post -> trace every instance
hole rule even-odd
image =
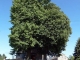
[[[44,60],[44,55],[42,55],[42,60]]]

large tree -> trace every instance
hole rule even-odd
[[[74,54],[73,54],[75,59],[73,60],[80,60],[80,37],[77,41],[74,52]]]
[[[55,53],[53,54],[57,54],[57,55],[63,51],[64,49],[65,51],[65,47],[68,40],[69,35],[70,37],[71,31],[70,22],[67,16],[61,11],[59,7],[58,7],[53,3],[50,2],[50,0],[13,0],[13,4],[11,8],[11,19],[10,23],[11,22],[13,26],[11,28],[11,34],[9,35],[10,39],[9,38],[10,45],[13,49],[13,53],[21,51],[24,52],[29,50],[29,51],[33,48],[35,48],[40,51],[37,51],[41,53],[41,54],[45,54],[49,52],[50,51]]]

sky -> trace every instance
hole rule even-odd
[[[64,53],[68,58],[70,54],[71,55],[72,55],[74,51],[75,46],[77,41],[80,36],[80,31],[79,33],[80,29],[80,26],[79,28],[80,24],[80,0],[51,0],[51,2],[55,3],[60,9],[61,7],[61,9],[67,16],[70,20],[70,25],[72,29],[72,33],[70,37],[69,36],[69,41],[67,42],[67,46],[65,48],[66,50],[61,53]],[[9,45],[9,39],[8,35],[10,34],[10,30],[9,30],[11,27],[12,26],[10,22],[8,21],[12,20],[10,18],[10,9],[12,5],[12,0],[0,0],[0,41],[1,39],[0,44],[0,54],[4,54],[8,57],[6,58],[12,58],[12,56],[8,53],[10,53],[11,47]]]

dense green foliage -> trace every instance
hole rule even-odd
[[[80,60],[80,37],[77,41],[74,52],[73,56],[74,55],[75,60]]]
[[[74,56],[72,56],[70,55],[68,60],[74,60]]]
[[[0,53],[0,60],[2,60],[6,57],[5,54],[1,55]]]
[[[70,37],[71,31],[70,22],[67,16],[61,11],[59,7],[58,7],[54,4],[49,1],[51,0],[13,0],[13,4],[11,8],[11,21],[10,21],[12,24],[13,25],[11,29],[11,34],[9,36],[10,38],[9,43],[10,41],[10,45],[13,49],[13,53],[20,51],[24,52],[25,51],[34,47],[37,48],[41,48],[41,51],[45,51],[46,54],[49,50],[55,53],[56,54],[62,53],[60,52],[64,50],[65,50],[66,43],[68,40],[69,35]]]

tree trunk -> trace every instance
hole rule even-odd
[[[31,55],[31,51],[28,51],[27,54],[27,60],[29,60]]]

